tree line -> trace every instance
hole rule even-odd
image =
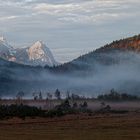
[[[87,99],[100,100],[117,101],[124,101],[129,100],[127,101],[136,100],[140,100],[140,97],[139,96],[125,93],[121,93],[113,89],[111,89],[108,93],[104,94],[101,94],[96,97],[90,97],[82,96],[77,94],[71,93],[68,91],[65,93],[65,95],[61,93],[62,92],[58,89],[56,89],[54,93],[47,92],[46,94],[46,98],[43,97],[43,93],[41,91],[37,92],[33,92],[33,94],[32,95],[34,100],[44,100],[42,99],[50,100],[55,99],[60,100],[64,99],[73,100],[83,100]],[[17,101],[18,100],[22,100],[25,95],[26,94],[22,91],[19,91],[16,96]]]
[[[99,100],[116,101],[127,101],[140,100],[139,96],[127,94],[128,93],[120,93],[116,91],[113,89],[111,90],[110,91],[110,92],[106,94],[99,95],[97,98]]]

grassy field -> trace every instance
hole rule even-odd
[[[47,119],[43,118],[29,119],[23,120],[17,119],[17,118],[6,121],[0,121],[0,140],[139,140],[140,138],[140,114],[138,113],[128,113],[130,114],[118,115],[114,115],[110,114],[102,115],[87,116],[83,115],[77,116],[78,115],[71,116],[67,116],[60,118]]]

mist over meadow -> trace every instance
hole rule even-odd
[[[108,53],[93,53],[93,57],[88,55],[84,58],[85,57],[79,58],[74,60],[68,64],[63,64],[62,69],[68,65],[70,67],[74,65],[76,68],[69,71],[62,71],[57,72],[57,68],[54,67],[55,71],[44,68],[40,67],[20,66],[16,64],[5,64],[1,62],[0,75],[1,75],[0,80],[0,90],[1,96],[15,96],[19,90],[25,92],[25,96],[31,96],[33,92],[42,91],[43,94],[46,94],[48,92],[54,92],[57,88],[63,93],[69,91],[72,93],[88,96],[98,96],[96,95],[107,93],[113,88],[119,92],[127,93],[132,94],[139,94],[140,90],[139,84],[140,82],[140,76],[139,72],[140,68],[140,54],[138,53],[127,51],[125,52],[116,51]]]

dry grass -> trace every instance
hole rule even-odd
[[[49,119],[40,118],[32,119],[26,119],[25,121],[18,119],[14,119],[6,121],[1,121],[0,124],[0,140],[139,140],[140,138],[140,114],[138,113],[132,113],[134,114],[116,115],[103,115],[87,116],[83,115],[79,116],[66,116],[61,118]]]

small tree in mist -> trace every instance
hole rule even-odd
[[[71,99],[70,92],[68,90],[66,93],[66,99],[69,99],[67,100]]]
[[[43,98],[41,90],[38,94],[38,92],[34,92],[32,95],[35,101],[36,100],[42,100]]]
[[[52,94],[48,92],[47,94],[47,98],[45,99],[50,100],[52,99]]]
[[[72,104],[74,105],[72,106],[74,109],[78,108],[78,104],[76,102]]]
[[[46,103],[45,106],[47,110],[49,110],[53,108],[54,107],[53,103],[52,98],[53,97],[51,93],[48,92],[46,95],[47,95],[46,99]]]
[[[21,104],[22,103],[22,99],[24,95],[24,92],[23,91],[19,91],[16,96],[16,104]]]
[[[24,96],[24,92],[23,91],[19,91],[16,96],[16,99],[21,100],[22,100],[23,96]]]
[[[88,106],[87,102],[85,100],[83,104],[80,104],[80,107],[84,109],[86,109]]]
[[[43,99],[41,91],[39,93],[39,100],[42,100]]]
[[[72,100],[76,100],[80,99],[80,96],[76,94],[72,94],[71,97]]]
[[[104,108],[106,106],[105,102],[101,102],[101,108]]]
[[[59,101],[61,98],[61,94],[59,90],[57,88],[55,92],[55,96]]]
[[[36,95],[35,91],[32,95],[34,99],[34,100],[38,100],[38,95]]]

